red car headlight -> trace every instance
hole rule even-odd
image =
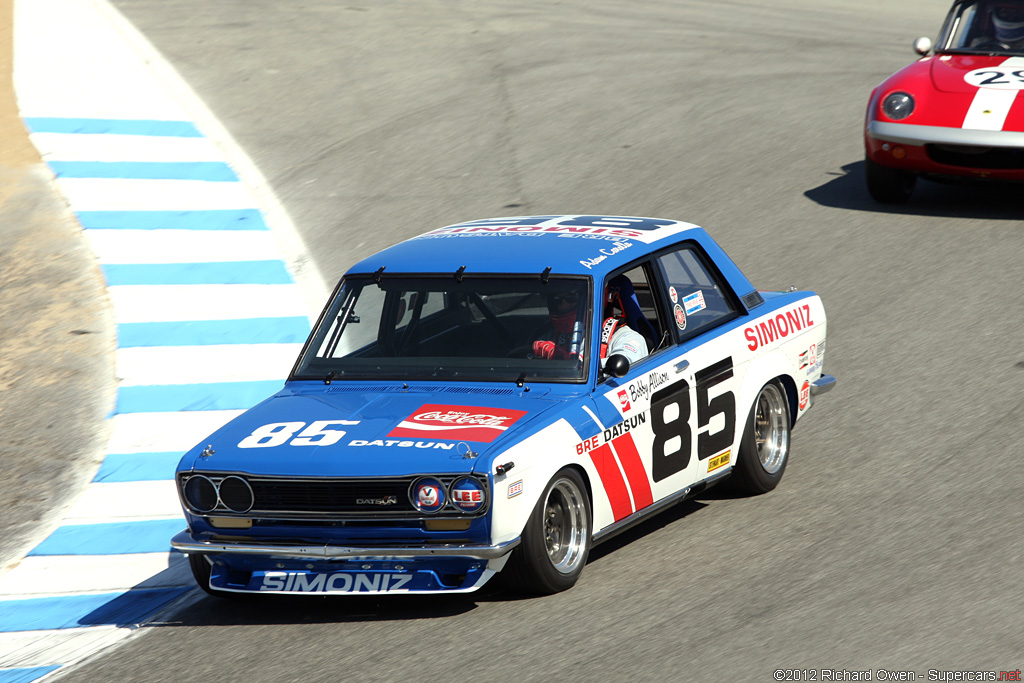
[[[893,120],[901,120],[906,118],[914,111],[914,100],[912,96],[903,92],[894,92],[885,97],[881,106],[883,113],[889,118]]]

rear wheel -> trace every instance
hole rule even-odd
[[[523,592],[537,594],[552,594],[568,589],[576,583],[586,562],[591,544],[592,524],[591,507],[582,478],[576,470],[565,467],[552,478],[531,514],[524,529],[520,545],[516,548],[503,572],[510,587]]]
[[[867,187],[872,198],[879,203],[907,203],[916,185],[917,176],[909,172],[883,166],[873,161],[869,158],[865,158],[865,167]]]
[[[729,480],[730,489],[746,495],[757,495],[773,490],[782,478],[788,461],[791,427],[789,402],[785,389],[776,379],[764,386],[759,393],[749,414],[733,473]]]

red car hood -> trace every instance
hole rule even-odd
[[[972,94],[978,90],[978,84],[984,81],[992,83],[989,87],[1006,86],[998,89],[1024,89],[1024,79],[1012,75],[1012,71],[1020,71],[1024,76],[1024,58],[1018,57],[979,55],[939,55],[928,61],[932,84],[938,92]],[[994,69],[991,73],[975,74],[966,79],[967,75],[977,71]],[[1006,76],[1000,76],[1000,72],[1006,72]]]

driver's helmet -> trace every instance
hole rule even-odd
[[[1024,40],[1024,4],[1016,4],[1014,5],[998,5],[992,9],[992,21],[997,39],[1001,42],[1014,43]]]
[[[569,290],[546,296],[549,316],[557,331],[562,332],[572,329],[577,317],[577,310],[579,297],[577,292]]]

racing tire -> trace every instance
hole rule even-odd
[[[517,592],[540,595],[549,595],[566,590],[576,583],[587,561],[592,540],[592,518],[590,501],[581,475],[573,468],[564,468],[557,473],[548,484],[530,515],[523,532],[520,545],[515,548],[502,574],[506,585]]]
[[[790,405],[786,390],[776,379],[762,387],[749,413],[733,472],[728,481],[728,487],[736,493],[744,495],[759,495],[773,490],[779,483],[787,467],[791,438]]]
[[[188,559],[191,571],[196,582],[200,588],[210,595],[220,598],[231,599],[238,597],[238,594],[211,588],[210,581],[212,566],[207,556],[200,554],[189,554]]]
[[[865,157],[865,171],[867,186],[870,195],[876,202],[890,204],[906,203],[910,198],[915,187],[917,178],[913,173],[883,166]]]

